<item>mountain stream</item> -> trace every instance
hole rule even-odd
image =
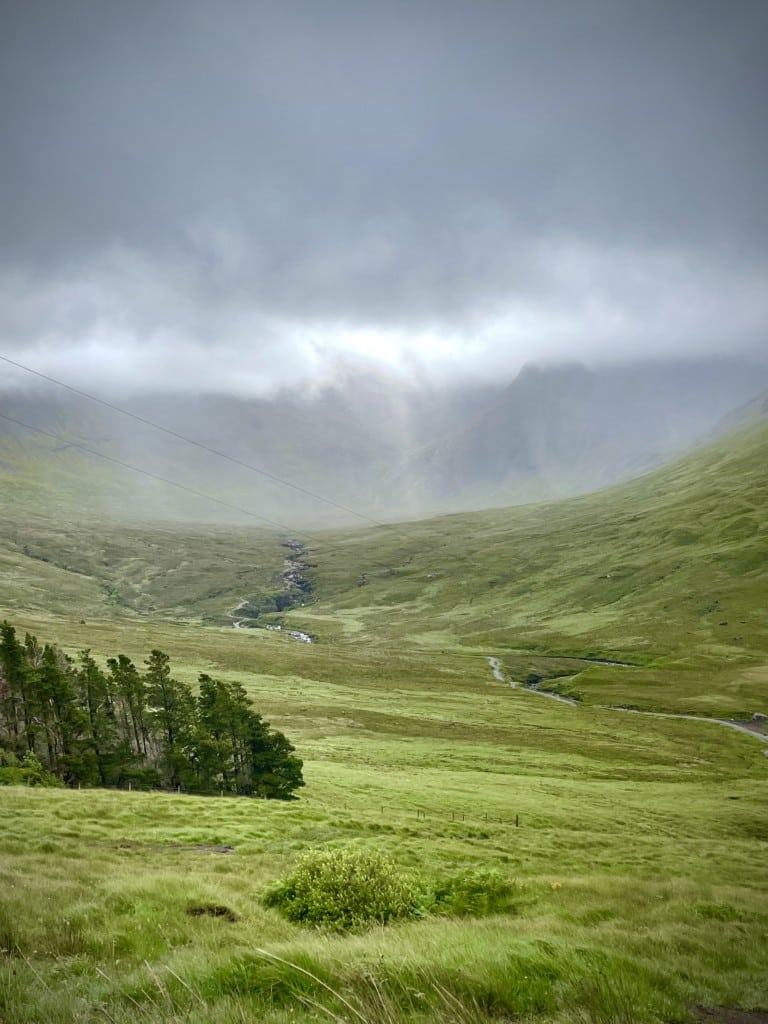
[[[634,714],[657,718],[680,719],[698,722],[707,722],[731,728],[752,736],[764,743],[768,744],[768,735],[762,731],[766,716],[756,713],[751,720],[741,720],[723,719],[680,713],[657,712],[609,705],[586,705],[597,709]],[[538,684],[528,685],[523,683],[523,688],[529,691],[574,707],[579,706],[579,702],[557,693],[539,688]],[[516,688],[516,683],[504,675],[500,659],[488,656],[487,661],[496,680],[507,683],[512,688]],[[630,667],[629,663],[613,662],[599,662]],[[594,663],[598,659],[588,659]],[[768,757],[768,748],[764,752]]]

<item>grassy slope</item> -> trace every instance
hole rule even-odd
[[[768,593],[768,428],[762,426],[629,484],[567,502],[449,517],[397,527],[317,538],[312,547],[319,604],[292,617],[347,644],[390,644],[439,651],[456,647],[501,655],[511,675],[519,679],[540,666],[541,654],[601,658],[638,663],[642,669],[590,666],[573,681],[572,689],[591,700],[706,713],[745,713],[765,706],[768,683],[768,620],[764,614]],[[368,586],[357,585],[363,573]],[[546,662],[542,675],[554,667]]]
[[[747,714],[764,706],[768,681],[768,622],[764,614],[768,590],[768,430],[763,425],[629,484],[566,502],[463,515],[374,529],[317,534],[307,539],[317,602],[287,617],[343,652],[408,650],[419,660],[465,654],[500,656],[512,678],[562,676],[559,685],[592,701],[707,714]],[[225,623],[225,612],[241,600],[277,588],[285,552],[275,534],[233,527],[131,526],[73,521],[63,510],[56,518],[36,512],[45,502],[21,501],[5,481],[0,560],[6,578],[5,607],[92,619],[96,617],[184,617]],[[638,663],[634,669],[588,664],[586,656]]]
[[[592,652],[645,662],[643,669],[589,668],[573,684],[593,698],[746,712],[759,698],[768,645],[760,612],[764,594],[766,433],[754,432],[634,484],[566,504],[448,518],[397,528],[313,538],[311,548],[318,603],[287,616],[318,631],[324,641],[310,648],[275,634],[201,625],[274,579],[285,555],[278,538],[249,531],[124,529],[5,514],[3,614],[44,638],[105,655],[123,651],[140,660],[153,645],[171,652],[176,675],[192,681],[201,669],[243,682],[269,719],[289,733],[305,759],[306,791],[292,804],[133,794],[0,790],[0,979],[0,1017],[9,1024],[80,1020],[217,1021],[314,1019],[296,998],[297,973],[253,956],[257,946],[302,963],[363,1001],[366,1021],[414,1020],[434,997],[434,1021],[519,1017],[559,1023],[684,1020],[690,1003],[768,1006],[765,756],[758,740],[706,723],[645,718],[585,707],[570,708],[494,681],[485,658],[498,653],[513,674],[579,670],[578,656]],[[302,932],[259,906],[258,895],[307,846],[352,841],[388,849],[404,867],[429,875],[472,865],[496,868],[521,884],[519,913],[483,920],[429,921],[346,939]],[[240,921],[188,917],[187,906],[206,902],[229,905]],[[231,855],[208,854],[194,844],[232,844]],[[370,976],[393,1004],[376,1010]],[[745,619],[738,642],[718,621]],[[330,994],[315,986],[311,997],[333,1004]]]

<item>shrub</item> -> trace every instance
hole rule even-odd
[[[3,751],[0,760],[0,785],[18,785],[59,787],[64,784],[43,766],[34,752],[28,751],[20,763],[11,752]]]
[[[433,913],[455,916],[469,916],[480,917],[495,914],[515,912],[518,908],[521,896],[518,887],[497,871],[481,869],[474,870],[468,869],[435,884],[432,889],[429,910]]]
[[[418,912],[418,893],[414,882],[401,873],[390,859],[379,852],[356,847],[309,850],[300,860],[293,874],[268,892],[264,901],[266,906],[277,907],[291,922],[319,926],[339,931],[358,929],[374,923],[384,924],[390,921],[416,916]]]

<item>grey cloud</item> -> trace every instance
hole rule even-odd
[[[517,2],[429,0],[383,4],[141,0],[132,4],[30,1],[6,6],[0,54],[0,135],[2,346],[23,352],[118,347],[137,370],[168,360],[195,365],[206,349],[286,370],[263,375],[270,388],[289,379],[299,357],[312,372],[345,331],[389,332],[406,349],[408,336],[436,333],[455,340],[446,364],[455,373],[481,349],[509,366],[542,354],[637,354],[652,344],[676,353],[725,345],[756,352],[765,342],[766,317],[755,283],[767,267],[764,109],[768,10],[761,1]]]

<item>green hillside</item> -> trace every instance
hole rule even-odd
[[[499,655],[513,678],[522,681],[542,654],[630,662],[638,668],[581,665],[582,671],[565,689],[591,700],[683,709],[742,713],[765,706],[768,682],[768,426],[761,425],[631,483],[567,502],[449,517],[395,527],[315,538],[312,544],[318,605],[290,616],[341,644],[392,644],[436,652],[456,648]]]
[[[698,362],[648,363],[592,369],[577,365],[524,368],[513,381],[440,388],[421,386],[384,373],[351,371],[305,392],[287,390],[269,398],[164,393],[120,399],[117,404],[62,389],[29,386],[29,390],[3,388],[3,363],[0,359],[0,487],[12,485],[30,502],[123,522],[166,521],[266,525],[259,516],[297,528],[357,527],[366,520],[388,522],[572,496],[630,478],[668,461],[713,429],[721,418],[768,384],[768,368],[760,362],[711,359]],[[190,492],[219,497],[217,504]]]
[[[454,516],[379,528],[297,535],[304,545],[313,594],[282,617],[263,615],[247,624],[282,622],[318,636],[324,651],[338,653],[405,651],[420,660],[462,655],[501,657],[507,674],[518,683],[530,678],[596,703],[624,703],[677,711],[745,715],[765,706],[768,665],[768,427],[762,425],[723,440],[671,466],[624,485],[564,502]],[[271,597],[280,593],[289,536],[249,529],[174,525],[126,526],[38,514],[5,489],[0,554],[5,576],[4,604],[7,609],[80,618],[183,619],[229,626],[228,612],[241,602],[269,611]],[[628,662],[634,667],[602,665],[597,661]]]
[[[200,671],[243,686],[259,711],[297,746],[307,787],[290,803],[176,794],[0,787],[0,1018],[13,1024],[146,1020],[147,1024],[342,1021],[370,1024],[478,1024],[489,1020],[535,1024],[677,1024],[710,1021],[762,1022],[761,1015],[729,1016],[718,1006],[758,1012],[768,1007],[766,741],[711,722],[630,714],[595,706],[611,704],[734,717],[764,709],[768,652],[765,611],[768,430],[761,428],[728,439],[634,483],[563,503],[450,517],[386,528],[295,536],[194,525],[125,526],[45,514],[2,491],[0,616],[73,653],[89,647],[98,660],[121,650],[141,665],[153,647],[170,653],[174,677],[194,685]],[[339,934],[304,928],[264,905],[265,894],[308,850],[351,847],[384,851],[427,893],[464,886],[465,907],[361,933]],[[569,708],[508,680],[579,692],[584,703]],[[290,639],[289,626],[316,634],[314,645]],[[313,590],[289,589],[300,564]],[[269,605],[288,591],[297,599],[290,611]],[[499,658],[507,680],[493,675],[491,657]]]

